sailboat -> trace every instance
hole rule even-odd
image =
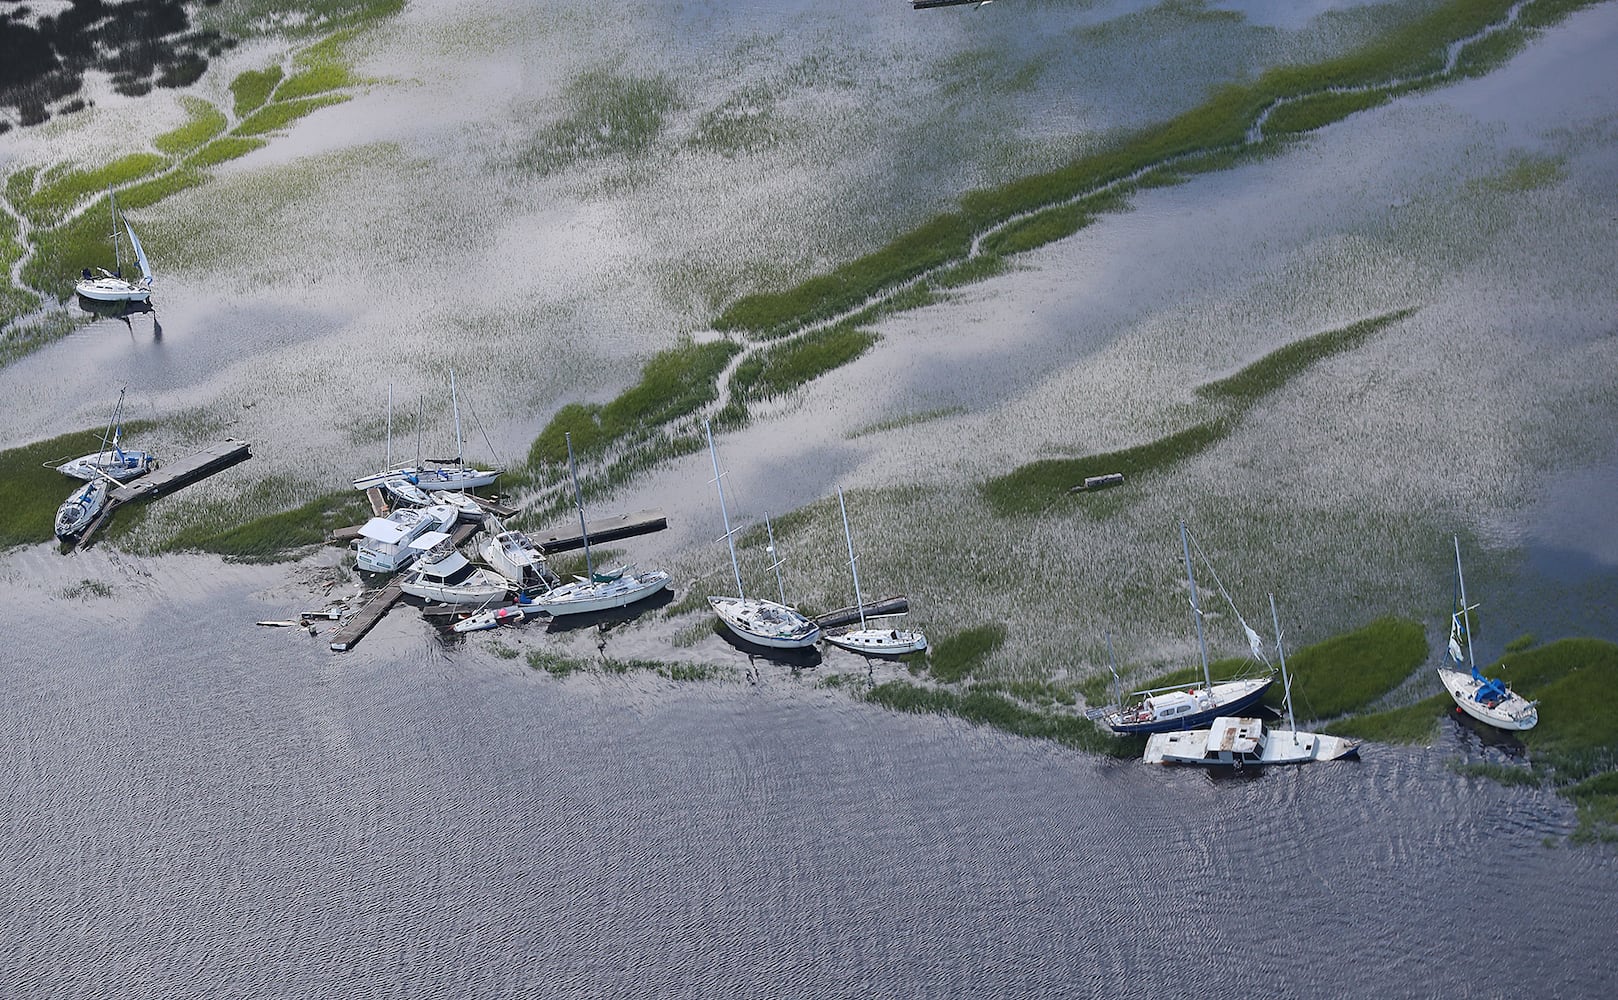
[[[1246,765],[1271,765],[1294,764],[1357,757],[1359,742],[1340,737],[1297,730],[1290,693],[1290,679],[1287,673],[1276,606],[1272,594],[1270,600],[1283,683],[1284,701],[1288,725],[1286,729],[1266,729],[1260,719],[1229,716],[1217,717],[1209,729],[1155,733],[1149,736],[1143,757],[1146,763],[1228,766],[1239,769]]]
[[[123,278],[119,225],[120,219],[113,191],[109,186],[109,202],[111,207],[112,227],[111,238],[115,253],[115,271],[110,272],[98,267],[95,274],[88,266],[82,270],[81,278],[75,285],[75,292],[85,299],[102,302],[144,302],[149,300],[154,279],[144,250],[132,227],[123,219],[124,230],[127,234],[142,276],[138,282],[131,282]]]
[[[55,535],[59,540],[67,541],[79,536],[101,512],[106,503],[113,482],[104,478],[98,478],[77,489],[61,504],[55,517],[54,526]]]
[[[1533,728],[1538,722],[1537,701],[1528,701],[1510,689],[1501,679],[1489,679],[1476,667],[1470,630],[1470,614],[1477,606],[1467,604],[1457,535],[1453,537],[1455,549],[1458,608],[1452,615],[1452,629],[1447,651],[1457,667],[1463,664],[1462,641],[1466,647],[1464,661],[1470,672],[1438,667],[1440,681],[1460,708],[1475,719],[1497,728],[1520,731]]]
[[[1237,678],[1215,684],[1211,681],[1203,622],[1189,550],[1188,530],[1182,521],[1180,529],[1192,611],[1196,625],[1204,684],[1200,687],[1155,689],[1137,692],[1100,712],[1098,718],[1116,733],[1153,733],[1187,729],[1210,723],[1218,717],[1237,715],[1260,700],[1273,682],[1273,675],[1256,678]],[[1255,657],[1267,665],[1258,636],[1237,613]]]
[[[571,434],[565,436],[568,450],[570,471],[580,520],[587,575],[566,583],[551,587],[533,597],[529,606],[549,613],[553,616],[601,611],[624,607],[656,594],[671,584],[671,576],[664,570],[639,571],[627,565],[601,574],[594,570],[585,515],[571,442]]]
[[[892,656],[922,651],[928,647],[925,635],[920,631],[872,628],[867,619],[857,569],[857,558],[854,552],[843,492],[839,487],[838,496],[845,533],[860,625],[858,629],[826,634],[824,638],[829,643],[860,654]]]
[[[106,476],[121,482],[141,476],[158,466],[158,460],[152,453],[138,450],[126,450],[121,447],[121,414],[126,388],[120,388],[120,394],[99,451],[79,457],[56,467],[57,471],[71,477],[88,481],[96,481]]]
[[[415,465],[394,467],[391,456],[391,422],[392,396],[390,387],[388,417],[388,451],[384,471],[355,479],[352,484],[356,489],[363,490],[385,486],[389,480],[401,479],[426,491],[455,490],[467,490],[491,485],[504,470],[497,467],[491,470],[481,470],[464,464],[462,435],[455,376],[452,368],[450,376],[456,440],[456,455],[454,459],[428,460],[425,464],[420,457],[420,405],[418,409],[418,455]]]
[[[725,531],[737,587],[737,596],[708,596],[710,605],[723,623],[734,635],[743,641],[770,648],[797,649],[813,646],[821,634],[817,624],[786,604],[784,598],[780,603],[758,598],[748,598],[744,592],[734,545],[734,533],[729,524],[715,446],[709,424],[705,421],[705,427]]]

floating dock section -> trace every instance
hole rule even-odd
[[[586,527],[590,541],[597,544],[664,530],[667,526],[667,520],[663,510],[655,508],[589,521]],[[576,532],[564,533],[565,529],[548,535],[529,534],[531,539],[546,555],[583,548],[583,535]]]
[[[864,617],[871,618],[902,614],[908,612],[908,598],[902,595],[867,603],[864,607]],[[824,629],[833,628],[858,622],[861,618],[860,609],[854,605],[819,616],[814,619],[817,625]]]
[[[150,500],[168,494],[237,464],[251,457],[250,442],[228,438],[175,462],[168,463],[130,483],[122,485],[110,491],[103,511],[79,536],[75,547],[87,547],[93,536],[111,517],[118,508],[127,503]]]
[[[331,633],[330,648],[337,653],[350,650],[399,602],[404,595],[399,582],[399,574],[395,574],[394,578],[342,624],[340,628]],[[452,543],[458,548],[479,531],[481,526],[474,523],[460,523],[451,532]]]

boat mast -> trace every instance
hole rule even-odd
[[[1180,528],[1185,564],[1190,592],[1190,599],[1197,630],[1201,663],[1205,681],[1204,692],[1211,692],[1211,682],[1202,616],[1199,605],[1197,589],[1194,579],[1189,551],[1188,535],[1185,523],[1181,521]]]
[[[127,387],[121,387],[119,398],[109,422],[108,428],[103,437],[101,455],[107,454],[109,442],[113,451],[118,453],[121,434],[120,416],[122,404]]]
[[[464,466],[462,451],[462,442],[461,427],[458,408],[458,401],[454,371],[450,369],[450,377],[452,393],[452,406],[454,414],[454,419],[456,439],[456,465]]]
[[[1114,696],[1114,704],[1121,715],[1123,708],[1123,702],[1121,694],[1121,682],[1116,667],[1116,663],[1109,630],[1106,634],[1106,639],[1109,658],[1109,668],[1113,676]]]
[[[722,486],[722,477],[720,473],[709,421],[705,420],[704,426],[714,472],[713,482],[716,486],[725,528],[725,537],[730,553],[739,598],[745,599],[733,538],[733,533],[729,524]]]
[[[112,225],[111,238],[114,245],[116,275],[121,278],[121,251],[118,236],[118,221],[115,198],[113,187],[109,183],[109,200]]]
[[[587,575],[593,584],[595,580],[590,552],[585,514],[577,474],[573,450],[571,444],[571,432],[565,434],[569,460],[570,472],[572,479],[576,504],[579,513],[581,528],[581,537],[586,561]]]
[[[774,572],[778,585],[779,600],[783,607],[787,605],[780,568],[783,564],[783,560],[778,556],[773,537],[773,531],[767,510],[764,516],[768,537],[767,554],[771,556],[773,561],[770,567]]]
[[[841,510],[849,556],[849,562],[853,579],[857,606],[859,613],[861,628],[865,629],[867,625],[862,595],[857,573],[857,560],[852,546],[851,533],[847,516],[845,499],[840,487],[838,493],[839,504]]]
[[[1272,614],[1272,621],[1275,627],[1278,655],[1282,674],[1284,698],[1289,726],[1296,740],[1296,726],[1290,694],[1290,681],[1286,667],[1280,627],[1274,599],[1272,592],[1269,597]]]
[[[1458,541],[1458,536],[1451,536],[1454,543],[1456,559],[1456,573],[1460,596],[1460,611],[1466,642],[1468,665],[1474,677],[1478,676],[1473,649],[1472,638],[1470,634],[1470,609],[1467,602]]]
[[[393,397],[392,386],[390,383],[388,391],[387,418],[387,454],[384,468],[388,470],[392,470],[391,453],[392,429],[392,405]]]
[[[422,460],[421,456],[422,438],[422,433],[424,414],[424,394],[418,394],[417,448],[415,468],[418,473],[422,470]]]

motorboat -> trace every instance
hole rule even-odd
[[[441,533],[429,533],[413,544],[428,549],[400,579],[400,589],[406,594],[433,602],[462,605],[487,605],[506,597],[510,588],[508,581],[491,571],[474,565],[453,545],[448,536]]]
[[[446,505],[431,505],[423,508],[405,507],[397,508],[384,517],[372,517],[360,530],[360,537],[354,544],[357,554],[357,565],[360,570],[378,573],[390,573],[406,567],[421,554],[422,548],[412,545],[431,532],[446,532],[454,526],[458,518],[456,508]]]
[[[496,516],[490,514],[485,517],[484,526],[488,536],[479,547],[479,554],[488,565],[521,589],[536,589],[556,582],[554,574],[550,573],[545,553],[523,531],[505,528]]]

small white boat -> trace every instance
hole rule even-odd
[[[484,608],[457,621],[451,625],[451,630],[458,633],[466,633],[491,629],[507,624],[520,624],[527,618],[519,608],[511,606],[499,608]]]
[[[1359,742],[1340,737],[1297,731],[1290,696],[1290,681],[1286,673],[1278,620],[1272,594],[1270,601],[1276,628],[1278,653],[1281,665],[1288,729],[1266,729],[1258,718],[1221,716],[1215,719],[1209,729],[1154,733],[1149,736],[1142,759],[1148,763],[1241,767],[1252,765],[1283,765],[1357,757]]]
[[[121,388],[119,397],[99,451],[79,457],[56,467],[56,471],[73,478],[89,481],[109,477],[120,482],[132,480],[158,467],[158,459],[151,452],[122,449],[121,444],[121,412],[126,389]]]
[[[109,272],[101,268],[84,268],[75,288],[76,293],[85,299],[100,302],[144,302],[149,300],[154,279],[147,258],[136,234],[125,218],[123,224],[141,272],[141,279],[136,283],[123,278],[119,228],[120,218],[112,189],[108,187],[113,227],[111,237],[115,252],[115,271]]]
[[[1236,716],[1260,701],[1273,682],[1273,675],[1253,678],[1235,678],[1215,684],[1211,681],[1202,613],[1191,562],[1188,530],[1182,521],[1180,528],[1191,606],[1197,632],[1204,685],[1197,687],[1136,691],[1128,700],[1117,696],[1115,704],[1099,711],[1096,716],[1117,734],[1154,733],[1187,729],[1211,723],[1215,718]],[[1242,626],[1256,660],[1269,666],[1263,656],[1261,640],[1242,618],[1232,602],[1231,609]]]
[[[479,553],[486,563],[521,589],[533,589],[546,586],[554,581],[554,575],[549,572],[547,559],[543,551],[523,531],[505,528],[494,514],[485,516],[484,525],[488,535],[479,548]]]
[[[813,646],[822,635],[819,626],[783,601],[779,603],[757,598],[748,598],[744,592],[734,545],[734,531],[730,528],[716,452],[709,424],[705,420],[705,427],[725,531],[737,587],[737,596],[708,596],[709,604],[726,627],[739,639],[769,648],[795,649]]]
[[[452,459],[421,459],[419,438],[421,423],[418,409],[418,458],[413,466],[393,466],[391,458],[391,386],[389,393],[388,424],[388,453],[385,470],[353,480],[353,486],[360,491],[383,486],[390,480],[402,480],[428,492],[451,490],[470,490],[493,484],[504,469],[482,470],[466,465],[463,459],[462,437],[455,378],[451,369],[450,378],[456,437],[456,457]]]
[[[831,644],[863,655],[894,656],[923,651],[927,648],[927,639],[921,631],[874,628],[867,621],[857,570],[857,559],[854,552],[843,492],[839,487],[838,494],[854,587],[856,602],[860,617],[860,628],[825,634],[824,639]]]
[[[360,537],[354,544],[357,554],[357,565],[360,570],[378,573],[390,573],[406,567],[420,555],[422,549],[411,544],[431,532],[445,532],[454,526],[458,517],[456,509],[446,505],[434,505],[422,508],[398,508],[385,517],[373,517],[361,528]]]
[[[487,605],[507,597],[509,582],[490,571],[474,565],[451,543],[447,535],[432,533],[419,540],[417,545],[424,546],[432,542],[428,550],[401,579],[400,588],[404,593],[430,601],[448,604]]]
[[[1538,725],[1537,701],[1529,701],[1510,689],[1503,680],[1487,678],[1476,666],[1473,656],[1469,612],[1476,610],[1477,605],[1467,605],[1457,535],[1454,539],[1456,558],[1456,575],[1459,607],[1452,613],[1452,629],[1448,650],[1457,667],[1465,663],[1469,668],[1469,672],[1443,667],[1438,668],[1440,681],[1458,706],[1470,716],[1488,725],[1507,730],[1524,731]],[[1464,639],[1465,656],[1461,647]]]
[[[609,572],[597,573],[593,567],[587,526],[571,443],[571,437],[569,433],[565,437],[568,449],[570,468],[581,527],[581,539],[586,562],[587,576],[577,577],[570,582],[551,587],[533,596],[532,605],[555,616],[603,611],[627,606],[652,596],[672,584],[670,575],[662,570],[639,571],[627,566]]]
[[[55,517],[54,527],[56,538],[66,541],[78,537],[100,513],[105,506],[110,489],[109,480],[97,479],[75,490],[60,506]]]

